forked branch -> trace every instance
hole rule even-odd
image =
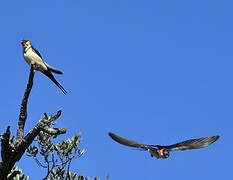
[[[38,122],[28,133],[24,138],[24,128],[27,117],[27,106],[28,100],[33,84],[34,73],[34,69],[33,66],[31,66],[29,78],[27,85],[27,87],[22,100],[18,122],[16,141],[14,144],[13,139],[13,137],[10,137],[11,132],[10,131],[10,127],[9,125],[6,131],[2,136],[1,134],[1,153],[2,161],[0,161],[0,179],[2,180],[6,180],[14,177],[17,173],[16,171],[14,172],[11,171],[17,161],[19,161],[25,152],[27,148],[28,148],[39,133],[41,131],[45,132],[52,135],[58,135],[66,133],[66,129],[64,128],[51,128],[50,126],[52,122],[59,118],[61,114],[61,110],[58,111],[57,114],[48,118],[47,115]]]

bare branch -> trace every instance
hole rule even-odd
[[[30,130],[28,134],[22,139],[24,140],[17,144],[16,145],[16,146],[18,150],[17,156],[14,158],[17,158],[17,162],[20,159],[26,150],[31,144],[35,138],[39,133],[41,131],[42,131],[46,132],[48,129],[51,130],[52,134],[55,135],[64,134],[66,132],[66,128],[49,128],[50,123],[51,123],[50,119],[48,119],[42,118],[34,128]],[[55,119],[59,117],[59,116],[57,115],[61,113],[60,109],[56,115],[51,117],[51,119]]]
[[[51,135],[58,135],[66,133],[66,128],[52,128],[47,126],[47,127],[44,128],[43,131]]]
[[[27,104],[30,93],[33,85],[34,71],[33,65],[32,64],[30,71],[29,79],[28,82],[26,90],[24,94],[23,99],[21,105],[19,118],[18,122],[17,133],[16,141],[19,142],[17,141],[22,141],[22,139],[24,135],[24,128],[27,117]]]
[[[10,135],[10,126],[8,126],[6,131],[3,135],[1,141],[1,153],[2,161],[7,161],[7,160],[9,157],[9,152],[12,150],[10,144],[9,145]]]
[[[7,175],[10,173],[12,168],[13,168],[14,164],[10,161],[9,160],[12,155],[12,152],[14,152],[14,150],[11,144],[10,143],[10,127],[9,125],[6,131],[2,136],[1,141],[1,155],[2,159],[0,171],[0,179],[2,180],[7,179]]]
[[[0,163],[0,179],[2,180],[6,180],[8,175],[10,175],[10,173],[16,162],[19,161],[27,149],[31,144],[36,137],[40,132],[41,131],[47,132],[49,134],[56,135],[63,134],[67,131],[66,130],[65,128],[49,128],[52,123],[52,122],[59,118],[61,114],[61,110],[58,111],[57,114],[48,118],[46,116],[39,121],[37,125],[32,128],[24,138],[24,128],[27,117],[27,106],[28,100],[33,84],[34,73],[34,69],[33,66],[31,66],[29,78],[27,85],[26,91],[25,91],[21,105],[19,118],[18,123],[16,141],[14,144],[13,139],[15,137],[10,137],[10,127],[9,125],[6,131],[1,137],[1,154],[2,160]]]

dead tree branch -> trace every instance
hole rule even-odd
[[[27,117],[27,104],[30,93],[33,85],[33,81],[34,75],[35,74],[33,66],[31,66],[29,78],[26,90],[24,94],[23,99],[21,105],[19,117],[18,124],[17,133],[16,142],[21,141],[24,135],[24,128]]]
[[[39,133],[41,131],[45,132],[51,135],[58,135],[66,133],[66,129],[64,128],[52,128],[50,127],[51,123],[59,118],[61,114],[61,110],[58,111],[57,114],[48,118],[46,114],[45,113],[45,117],[40,120],[39,121],[28,133],[24,138],[24,128],[27,117],[27,106],[28,100],[33,84],[34,73],[34,69],[32,65],[30,72],[29,78],[26,90],[24,94],[20,110],[20,113],[18,123],[16,140],[15,144],[13,141],[13,137],[10,137],[11,133],[10,131],[10,127],[9,125],[6,131],[1,137],[1,153],[2,161],[0,161],[0,179],[2,180],[6,180],[12,178],[18,173],[16,172],[11,172],[12,169],[17,161],[19,161],[27,149]]]

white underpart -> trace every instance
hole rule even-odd
[[[33,65],[35,65],[35,69],[39,71],[46,70],[48,70],[46,65],[44,63],[40,56],[35,53],[32,49],[33,48],[30,48],[26,51],[27,52],[23,54],[26,61],[30,66]]]

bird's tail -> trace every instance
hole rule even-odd
[[[60,85],[61,84],[57,82],[53,75],[50,71],[43,71],[42,73],[44,74],[54,82],[61,90],[64,94],[67,94],[67,91]]]
[[[44,62],[48,69],[54,73],[59,74],[64,74],[62,72],[58,70]]]

